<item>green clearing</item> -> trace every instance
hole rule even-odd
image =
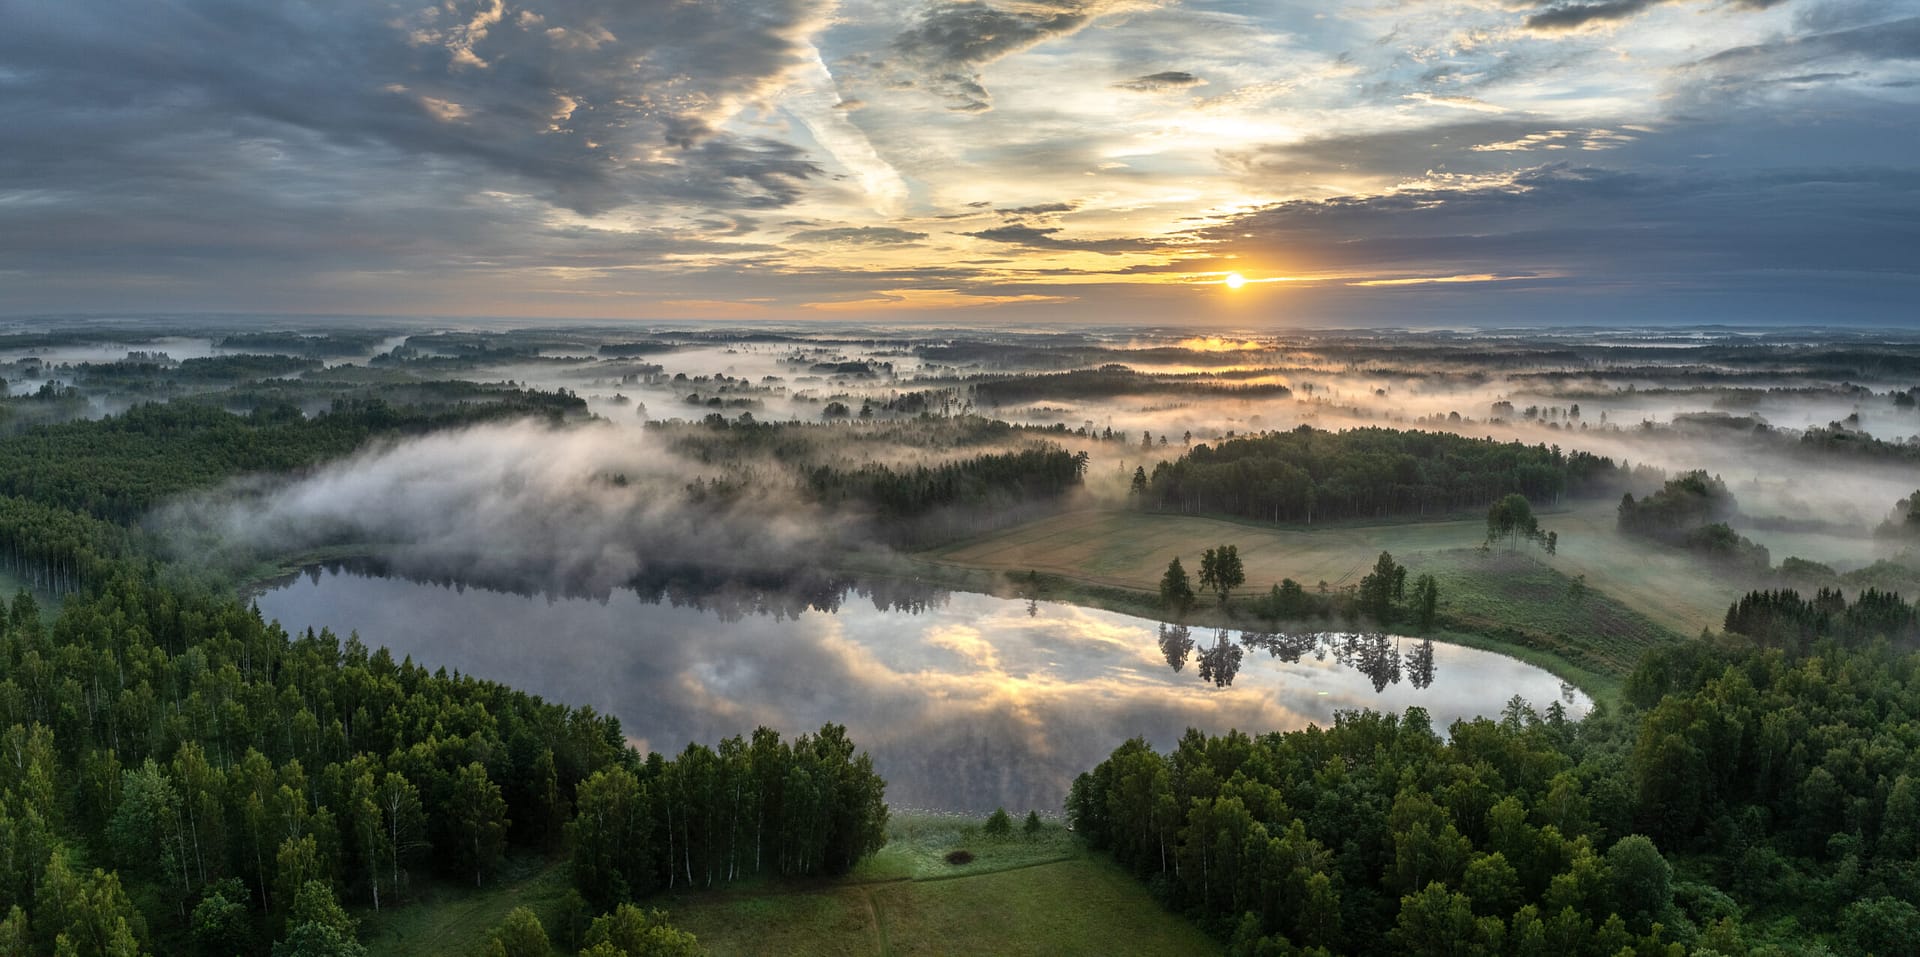
[[[658,895],[641,903],[668,911],[674,924],[693,933],[713,957],[740,955],[1153,955],[1218,954],[1222,948],[1190,923],[1158,906],[1143,884],[1059,825],[1050,822],[1038,836],[985,837],[976,821],[942,815],[898,814],[889,825],[890,843],[848,877],[835,880],[757,881],[708,892]],[[533,909],[557,944],[562,943],[568,880],[564,861],[533,858],[513,861],[503,878],[483,891],[453,885],[422,888],[414,902],[376,914],[362,913],[362,937],[374,957],[456,957],[484,952],[488,931],[519,905]],[[959,867],[945,861],[953,850],[971,851],[975,860]]]
[[[1322,580],[1335,587],[1359,581],[1383,549],[1411,566],[1424,554],[1477,547],[1485,537],[1485,522],[1478,518],[1365,524],[1343,523],[1311,528],[1268,525],[1222,518],[1103,509],[1065,513],[936,550],[925,556],[940,563],[1010,572],[1041,571],[1093,584],[1132,589],[1153,589],[1170,559],[1180,555],[1191,571],[1201,550],[1222,543],[1237,544],[1252,589],[1290,577],[1311,589]],[[1541,511],[1541,524],[1560,535],[1558,555],[1543,559],[1569,578],[1586,575],[1590,586],[1607,592],[1653,621],[1675,632],[1693,635],[1703,626],[1717,626],[1728,605],[1751,584],[1718,576],[1686,553],[1624,538],[1614,530],[1615,506],[1609,502],[1582,502],[1573,507]]]
[[[513,908],[524,906],[534,911],[556,940],[565,921],[565,904],[570,888],[565,860],[534,856],[510,856],[493,882],[479,890],[467,883],[432,881],[415,885],[413,896],[404,903],[375,912],[366,910],[354,915],[362,922],[360,935],[371,957],[386,955],[393,957],[466,957],[485,953],[489,930],[500,924]]]
[[[1201,550],[1221,543],[1235,543],[1247,570],[1247,596],[1289,576],[1309,589],[1353,584],[1370,569],[1381,550],[1390,552],[1416,574],[1433,573],[1442,585],[1443,639],[1508,653],[1554,671],[1593,693],[1610,694],[1645,649],[1718,626],[1727,606],[1756,582],[1726,578],[1685,553],[1618,535],[1611,502],[1589,502],[1541,513],[1542,526],[1560,535],[1556,556],[1535,549],[1482,551],[1485,521],[1458,517],[1433,521],[1286,527],[1219,518],[1116,510],[1083,510],[1047,518],[921,555],[934,573],[975,586],[984,572],[1018,582],[1037,572],[1041,597],[1058,598],[1139,614],[1156,615],[1153,593],[1169,559],[1180,556],[1192,573]],[[1202,611],[1201,624],[1246,624],[1244,620]]]

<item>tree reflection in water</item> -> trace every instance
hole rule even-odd
[[[1223,629],[1218,632],[1213,647],[1200,650],[1198,662],[1199,677],[1204,681],[1212,681],[1217,688],[1231,685],[1240,668],[1243,652],[1241,645],[1230,639],[1228,631]]]
[[[1175,673],[1182,672],[1192,651],[1194,644],[1190,631],[1184,624],[1172,624],[1162,623],[1158,630],[1158,644],[1168,664]]]
[[[1310,654],[1323,662],[1330,654],[1337,663],[1359,671],[1370,679],[1376,692],[1405,680],[1418,690],[1430,687],[1435,675],[1434,645],[1430,639],[1418,640],[1406,653],[1401,651],[1402,638],[1378,632],[1241,632],[1237,640],[1222,628],[1211,646],[1198,650],[1198,677],[1219,687],[1230,686],[1239,672],[1244,650],[1262,650],[1286,663],[1295,663]],[[1186,625],[1161,625],[1158,645],[1175,673],[1182,671],[1195,644]]]

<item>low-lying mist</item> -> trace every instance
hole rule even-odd
[[[442,574],[509,586],[596,592],[623,585],[652,563],[765,566],[810,561],[836,539],[834,517],[800,498],[784,482],[760,482],[723,501],[694,501],[687,485],[717,472],[673,454],[660,436],[601,423],[557,428],[525,422],[477,427],[384,444],[295,478],[249,480],[175,504],[157,518],[185,548],[211,549],[231,560],[312,554],[331,549],[376,548],[397,567],[416,574]]]

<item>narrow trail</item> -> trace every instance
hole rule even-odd
[[[861,894],[872,920],[876,946],[876,954],[880,957],[892,957],[892,950],[884,914],[874,896],[870,887],[862,887]]]

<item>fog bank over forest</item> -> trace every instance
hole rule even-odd
[[[598,591],[630,578],[649,562],[783,564],[860,542],[886,516],[807,487],[813,470],[913,469],[1044,447],[1086,455],[1084,484],[1056,505],[1124,505],[1133,471],[1176,458],[1194,444],[1297,426],[1418,428],[1589,452],[1642,468],[1641,493],[1665,474],[1702,468],[1725,479],[1741,507],[1735,525],[1785,556],[1796,548],[1841,567],[1864,565],[1889,548],[1870,533],[1913,488],[1920,457],[1920,337],[1894,332],[1667,330],[1292,334],[1195,337],[1183,332],[1089,330],[1060,333],[749,331],[720,327],[380,326],[195,337],[189,329],[124,330],[0,352],[0,374],[54,382],[85,394],[91,415],[112,409],[125,367],[146,355],[140,336],[186,355],[235,357],[257,349],[315,358],[276,390],[314,415],[347,384],[413,388],[454,379],[574,393],[596,421],[560,426],[501,424],[402,439],[292,479],[250,480],[169,507],[160,521],[192,527],[241,548],[287,553],[362,543],[380,546],[427,569],[546,588],[564,582]],[[949,508],[912,545],[1013,520],[1005,501]],[[177,375],[182,358],[160,353],[153,376]],[[229,403],[264,401],[233,388]]]

